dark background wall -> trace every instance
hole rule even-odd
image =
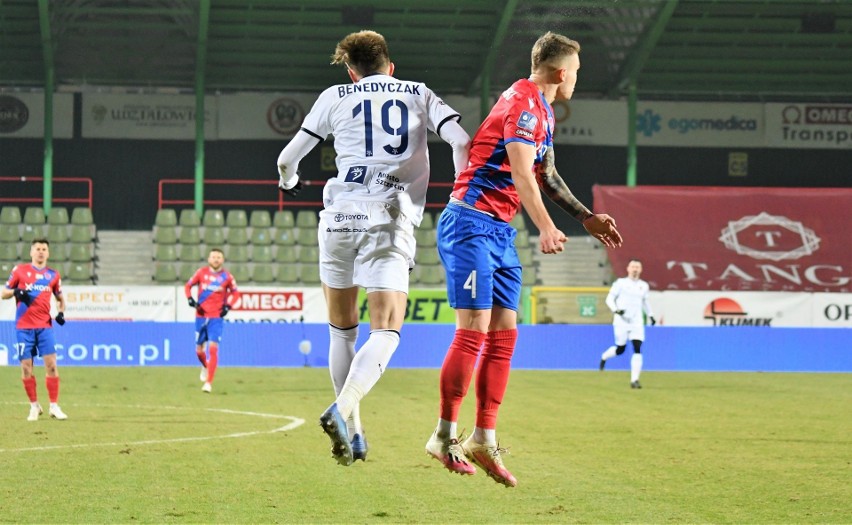
[[[94,218],[99,229],[150,229],[156,215],[158,182],[162,179],[194,179],[195,151],[194,141],[109,140],[74,138],[54,141],[54,177],[90,177],[93,181]],[[638,150],[638,183],[645,185],[761,186],[775,187],[852,187],[852,150],[815,150],[643,147]],[[628,155],[624,147],[556,146],[557,168],[577,197],[588,205],[592,205],[592,186],[625,184]],[[205,148],[205,176],[209,179],[266,179],[277,182],[276,158],[287,141],[209,141]],[[43,176],[44,142],[40,139],[0,138],[0,177]],[[266,186],[206,187],[205,199],[276,200],[277,191],[274,185]],[[452,180],[452,161],[450,147],[439,141],[430,145],[433,181],[448,182]],[[321,148],[333,145],[327,141],[312,151],[300,165],[305,179],[323,180],[335,173],[321,170]],[[0,183],[0,197],[42,196],[41,183],[18,184]],[[748,175],[733,177],[728,175],[728,157],[730,152],[745,152],[748,156]],[[557,223],[569,235],[582,234],[582,227],[545,199]],[[447,188],[436,188],[429,191],[429,203],[445,203],[449,192]],[[312,187],[300,193],[300,200],[321,202],[321,187]],[[188,185],[168,194],[170,198],[193,199],[192,185]],[[69,188],[56,186],[53,197],[67,196]],[[617,210],[602,210],[618,218]]]

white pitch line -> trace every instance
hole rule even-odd
[[[9,452],[19,452],[85,448],[159,444],[203,441],[219,439],[227,439],[240,438],[263,434],[268,434],[287,431],[297,428],[305,423],[304,419],[291,416],[212,408],[201,408],[204,410],[229,414],[253,416],[266,418],[291,420],[290,424],[270,430],[245,432],[214,436],[205,436],[124,442],[113,442],[80,444],[58,445],[18,448],[0,448],[0,453]],[[152,409],[185,410],[199,410],[195,407],[124,405],[92,405],[96,406],[125,407]]]

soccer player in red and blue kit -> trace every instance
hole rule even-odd
[[[61,281],[59,272],[47,266],[49,255],[49,242],[45,239],[33,239],[30,250],[31,263],[17,265],[13,268],[4,288],[0,293],[0,299],[16,298],[16,330],[17,342],[15,346],[21,366],[23,384],[31,405],[27,421],[36,421],[44,411],[38,402],[36,380],[33,374],[33,358],[38,355],[43,359],[46,372],[46,384],[50,403],[49,412],[51,417],[60,420],[66,420],[67,416],[58,405],[59,383],[55,343],[51,315],[51,296],[56,297],[58,314],[55,319],[58,325],[65,325],[64,313],[65,302],[61,292]]]
[[[218,350],[223,330],[223,320],[239,296],[236,280],[224,267],[224,253],[219,249],[215,248],[210,250],[208,257],[208,266],[200,268],[185,284],[185,293],[189,306],[196,309],[195,335],[197,356],[202,365],[200,379],[203,383],[202,391],[210,394],[218,363]],[[197,300],[192,295],[192,289],[198,287]]]
[[[567,238],[555,225],[543,204],[541,191],[581,223],[589,233],[609,247],[620,246],[622,240],[611,217],[605,214],[594,214],[575,198],[555,169],[552,136],[554,120],[551,104],[555,99],[566,100],[572,97],[579,68],[579,44],[563,36],[548,32],[535,43],[531,56],[531,77],[516,82],[502,94],[473,138],[468,168],[457,176],[449,204],[442,213],[437,226],[439,255],[445,268],[449,303],[456,310],[457,328],[440,373],[440,418],[436,429],[426,446],[426,452],[437,459],[450,471],[462,474],[474,474],[476,464],[496,481],[509,487],[515,487],[518,480],[504,467],[496,437],[497,412],[504,396],[517,337],[517,309],[520,299],[522,268],[513,242],[517,233],[509,223],[522,204],[540,232],[540,250],[547,255],[562,252]],[[476,426],[469,438],[460,444],[457,437],[458,411],[476,372]]]

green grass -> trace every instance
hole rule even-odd
[[[630,390],[627,372],[514,371],[501,414],[498,435],[511,452],[504,461],[520,482],[515,489],[504,488],[480,473],[472,477],[453,476],[422,451],[438,417],[437,370],[390,370],[361,405],[371,451],[367,462],[341,468],[330,458],[328,441],[317,425],[317,417],[333,399],[326,369],[220,369],[212,396],[201,393],[196,368],[62,368],[61,404],[70,420],[26,422],[28,409],[17,367],[0,368],[0,523],[15,523],[849,523],[852,519],[852,376],[845,374],[643,373],[644,390]],[[240,413],[301,417],[305,424],[286,431],[272,432],[293,420]],[[459,426],[473,427],[473,388]],[[42,367],[37,367],[40,399],[47,408]]]

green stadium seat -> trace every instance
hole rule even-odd
[[[185,283],[193,276],[200,266],[196,263],[188,262],[183,262],[177,266],[176,270],[178,275],[178,280]]]
[[[253,227],[251,233],[250,240],[251,244],[256,245],[272,245],[272,237],[270,233],[270,228],[266,227]]]
[[[532,248],[528,247],[516,247],[519,259],[523,267],[531,266],[533,263],[533,253]]]
[[[265,245],[253,245],[251,248],[251,260],[256,263],[267,263],[272,262],[273,258],[272,250],[271,246]]]
[[[47,220],[48,224],[55,225],[67,225],[70,221],[68,212],[66,207],[52,207],[47,216]]]
[[[423,217],[421,222],[418,227],[422,229],[430,229],[435,228],[433,215],[428,211],[424,211]]]
[[[301,264],[299,267],[299,280],[304,284],[320,284],[321,282],[319,272],[319,268],[317,264]]]
[[[63,243],[69,241],[69,230],[67,225],[61,224],[48,224],[47,231],[47,237],[48,241],[52,244],[57,243]]]
[[[180,231],[178,238],[178,242],[182,244],[200,244],[201,240],[201,236],[200,227],[196,226],[181,226]]]
[[[292,246],[277,246],[275,249],[275,260],[279,263],[293,263],[297,262],[297,249]]]
[[[312,229],[316,229],[318,225],[318,216],[317,212],[310,210],[299,210],[296,215],[296,225],[300,228]]]
[[[527,286],[533,286],[537,284],[537,273],[535,267],[531,266],[529,267],[524,267],[522,270],[522,285]]]
[[[18,250],[17,243],[10,243],[2,242],[0,245],[0,260],[5,261],[11,261],[15,262],[19,261],[19,254]],[[9,275],[0,275],[4,280]]]
[[[86,243],[94,241],[93,226],[91,225],[71,224],[70,230],[69,241],[77,243]]]
[[[3,224],[0,228],[0,242],[7,243],[14,243],[18,242],[21,238],[21,229],[19,224]]]
[[[523,213],[519,210],[509,223],[511,226],[518,230],[523,230],[527,229],[525,219]]]
[[[154,232],[153,241],[158,244],[176,244],[178,240],[177,230],[175,226],[157,226]]]
[[[296,244],[296,238],[298,233],[298,229],[292,228],[276,228],[272,238],[274,244],[281,246],[291,246]]]
[[[227,244],[234,245],[243,245],[248,244],[249,239],[248,234],[246,227],[242,226],[233,227],[233,226],[228,228],[226,236],[226,240]]]
[[[51,240],[51,244],[49,250],[50,251],[49,264],[58,263],[62,263],[66,262],[70,260],[69,255],[69,245],[65,243],[53,243]]]
[[[181,261],[194,263],[196,264],[204,259],[202,255],[200,244],[179,244],[178,259]]]
[[[11,273],[11,271],[17,263],[17,261],[10,261],[0,260],[0,275],[4,276],[3,278],[5,279],[9,277]]]
[[[265,210],[253,210],[250,215],[249,225],[253,228],[270,228],[272,225],[272,220],[269,212]]]
[[[160,209],[156,212],[155,221],[155,226],[161,227],[164,226],[177,226],[177,215],[175,209]]]
[[[168,244],[156,244],[154,256],[155,260],[162,262],[170,262],[177,261],[178,258],[177,255],[176,245]],[[77,246],[83,246],[81,245],[74,245]]]
[[[44,211],[42,207],[26,207],[23,219],[23,223],[29,225],[43,225],[46,221],[46,217]]]
[[[258,283],[271,283],[276,280],[273,265],[266,263],[255,264],[252,270],[251,281]]]
[[[515,243],[516,247],[521,248],[530,248],[530,242],[529,235],[528,231],[524,229],[525,230],[517,230],[517,234],[515,239]]]
[[[251,280],[251,272],[249,266],[245,263],[240,264],[230,265],[227,268],[233,277],[238,283],[241,282],[247,282]]]
[[[425,285],[432,286],[440,285],[444,283],[444,275],[442,267],[439,265],[420,265],[420,272],[418,282]]]
[[[276,278],[277,282],[290,284],[299,282],[299,269],[298,265],[292,264],[282,264],[284,265],[279,265]]]
[[[203,226],[208,227],[214,226],[217,227],[223,227],[225,224],[224,215],[222,210],[216,209],[209,209],[204,212],[202,222]]]
[[[318,246],[318,233],[316,228],[299,228],[298,232],[296,236],[296,240],[299,245],[306,246]]]
[[[90,208],[84,207],[75,207],[72,211],[71,220],[71,224],[80,225],[90,225],[94,224],[92,212]]]
[[[179,220],[179,226],[200,226],[201,222],[200,218],[197,212],[193,209],[184,209],[180,211]]]
[[[69,260],[72,262],[91,262],[94,258],[94,245],[91,243],[73,243],[70,245]]]
[[[299,248],[298,259],[300,263],[313,264],[318,263],[319,259],[319,254],[317,246],[300,246]]]
[[[279,210],[274,213],[273,219],[273,226],[277,228],[295,228],[295,218],[294,214],[292,210]]]
[[[239,263],[243,263],[248,262],[249,258],[249,245],[229,245],[226,249],[226,261],[231,262]]]
[[[20,213],[20,209],[16,206],[3,206],[0,210],[0,224],[4,225],[11,224],[16,225],[22,223],[22,217]]]
[[[225,231],[223,227],[205,226],[202,238],[205,245],[207,245],[208,249],[214,247],[220,247],[224,244],[225,238]]]
[[[416,257],[416,261],[418,265],[429,265],[440,264],[440,260],[437,248],[433,247],[426,247],[417,250]]]
[[[72,262],[68,267],[66,272],[61,275],[63,283],[74,284],[91,284],[93,277],[93,265],[90,263],[80,262],[76,263]]]
[[[44,225],[30,224],[24,224],[21,234],[21,238],[24,242],[29,243],[34,239],[41,239],[46,238],[46,233]]]
[[[437,244],[437,234],[435,229],[425,229],[419,228],[414,231],[414,234],[418,248],[425,247],[435,247]]]
[[[226,221],[225,225],[230,228],[236,227],[240,227],[244,228],[248,226],[248,222],[247,215],[245,210],[238,209],[228,210],[226,217]]]
[[[175,264],[171,262],[163,262],[159,263],[155,263],[153,279],[157,284],[173,284],[178,280],[178,276]]]

